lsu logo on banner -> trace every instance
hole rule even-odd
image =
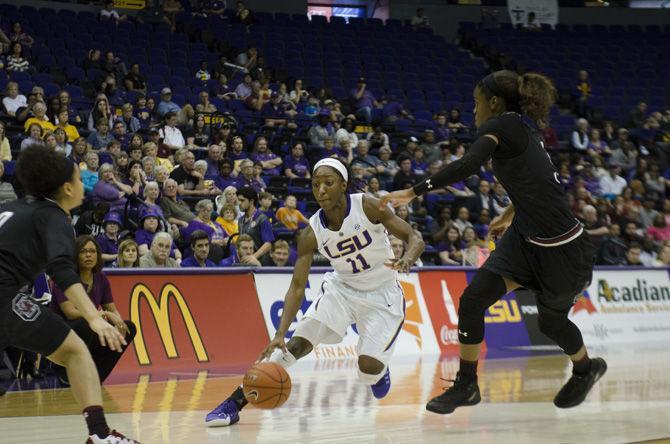
[[[516,323],[521,322],[522,318],[517,301],[514,299],[501,299],[488,308],[485,318],[485,323]]]
[[[130,302],[130,318],[137,328],[137,333],[134,340],[135,351],[140,365],[151,365],[151,360],[147,351],[143,331],[143,323],[140,313],[140,301],[146,301],[154,318],[167,358],[179,358],[176,348],[173,335],[169,306],[170,298],[175,301],[182,315],[189,337],[197,358],[198,362],[208,362],[209,358],[200,334],[188,305],[182,294],[175,285],[171,284],[164,285],[157,300],[147,286],[138,283],[132,290]]]

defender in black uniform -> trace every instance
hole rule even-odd
[[[0,352],[8,345],[44,354],[51,361],[66,367],[74,396],[82,407],[89,430],[88,444],[137,443],[108,428],[104,417],[99,379],[95,365],[85,344],[60,317],[48,308],[35,302],[28,291],[38,274],[46,270],[88,322],[91,329],[98,334],[101,344],[121,353],[125,340],[121,333],[101,317],[83,288],[73,262],[74,242],[74,230],[68,219],[70,210],[82,204],[84,194],[79,169],[71,161],[42,145],[33,145],[22,152],[15,171],[29,196],[4,206],[0,214]]]
[[[554,102],[556,91],[551,81],[542,75],[530,73],[520,76],[510,71],[497,71],[480,81],[474,91],[477,138],[465,155],[411,189],[394,192],[382,197],[382,205],[408,203],[415,197],[435,187],[442,187],[476,174],[487,159],[492,156],[494,174],[508,192],[512,203],[490,226],[491,236],[503,235],[496,248],[461,296],[459,308],[460,369],[453,386],[427,404],[427,409],[437,413],[450,413],[459,406],[474,405],[481,401],[477,381],[477,362],[484,335],[485,310],[508,292],[520,287],[534,290],[537,298],[539,329],[557,343],[573,362],[573,375],[554,398],[554,405],[563,408],[572,407],[581,403],[593,385],[606,371],[606,362],[600,358],[589,359],[579,328],[568,319],[568,314],[577,297],[590,284],[594,259],[594,249],[582,226],[572,215],[556,171],[534,127],[536,122],[546,119],[550,107]]]

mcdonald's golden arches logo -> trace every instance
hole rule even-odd
[[[140,365],[147,365],[151,364],[143,333],[143,325],[140,314],[140,300],[146,300],[154,318],[163,347],[168,358],[173,359],[179,357],[176,348],[172,331],[171,319],[169,309],[169,300],[173,298],[182,314],[187,332],[196,355],[198,362],[208,362],[209,358],[197,327],[187,303],[180,291],[174,284],[167,283],[161,290],[158,301],[145,284],[138,284],[133,288],[130,301],[130,318],[137,328],[137,333],[134,339],[135,351]]]

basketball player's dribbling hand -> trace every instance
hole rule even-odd
[[[267,359],[271,356],[275,349],[280,348],[284,353],[288,353],[288,352],[284,338],[284,335],[276,335],[260,355],[256,362],[261,362]]]
[[[507,229],[511,223],[511,220],[506,220],[500,216],[496,216],[491,222],[489,226],[489,236],[495,240],[500,238],[504,233]]]
[[[396,207],[410,203],[416,196],[411,188],[410,189],[394,191],[380,197],[380,209],[384,209],[389,203],[394,207]]]
[[[124,337],[116,328],[101,317],[99,317],[89,322],[89,327],[98,335],[101,345],[109,347],[112,351],[123,352],[122,346],[127,344]]]

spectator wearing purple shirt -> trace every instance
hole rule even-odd
[[[159,184],[155,181],[148,181],[143,190],[142,195],[144,198],[143,204],[141,207],[141,211],[146,211],[150,210],[154,211],[158,214],[161,219],[165,219],[163,210],[160,206],[161,196]]]
[[[181,267],[211,268],[212,267],[216,267],[216,263],[208,259],[210,251],[210,240],[208,234],[202,230],[195,230],[190,237],[190,244],[193,254],[185,259],[180,263]]]
[[[404,108],[402,104],[393,96],[389,95],[384,102],[383,107],[382,113],[384,121],[389,123],[393,123],[399,119],[405,119],[414,120],[413,116],[408,113]]]
[[[251,188],[242,188],[237,193],[240,209],[243,212],[238,221],[239,234],[249,234],[254,242],[254,244],[260,247],[253,253],[253,257],[260,262],[266,254],[270,252],[272,243],[275,239],[271,225],[266,216],[259,210],[256,207],[259,200],[256,191]]]
[[[158,231],[159,221],[160,215],[152,209],[149,209],[142,214],[140,220],[140,226],[143,227],[135,231],[135,240],[138,245],[138,249],[140,256],[144,256],[149,250],[155,236]],[[181,252],[174,248],[174,243],[171,243],[170,256],[171,257],[181,261]]]
[[[261,266],[261,262],[255,257],[254,250],[255,245],[252,237],[247,234],[240,234],[237,240],[236,246],[232,248],[231,255],[220,262],[218,266],[227,267],[237,265]]]
[[[435,118],[436,125],[434,129],[435,136],[435,140],[438,141],[449,140],[450,136],[450,130],[447,124],[447,117],[446,113],[442,112],[437,114]]]
[[[99,179],[93,188],[93,199],[94,205],[103,202],[109,203],[111,211],[122,211],[127,201],[127,197],[133,194],[132,188],[118,180],[115,176],[114,170],[111,164],[105,163],[98,169]]]
[[[222,226],[211,219],[211,217],[213,210],[213,204],[211,200],[207,199],[199,200],[195,207],[196,216],[181,233],[185,241],[190,242],[191,234],[197,230],[200,230],[205,232],[213,245],[216,245],[222,248],[225,246],[228,237],[226,232]]]
[[[213,179],[216,187],[221,190],[225,190],[229,186],[237,186],[238,179],[232,176],[233,164],[231,160],[225,158],[219,163],[220,167],[219,175]]]
[[[372,118],[372,111],[373,107],[381,108],[381,105],[376,101],[374,96],[370,91],[366,89],[366,83],[365,78],[362,77],[358,80],[356,88],[351,90],[351,96],[355,101],[356,117],[365,122],[371,122]]]
[[[217,145],[211,145],[208,149],[208,155],[206,159],[207,165],[207,169],[205,175],[205,179],[211,180],[215,180],[220,174],[220,169],[219,165],[223,157],[223,150],[221,146]]]
[[[105,217],[103,221],[104,233],[100,235],[96,238],[100,248],[102,261],[105,267],[109,266],[117,259],[118,251],[118,233],[123,225],[121,217],[117,212],[109,212]]]
[[[264,104],[261,110],[261,115],[264,119],[265,125],[270,127],[283,126],[287,124],[286,112],[287,106],[281,101],[281,97],[277,91],[272,92],[270,101]]]
[[[101,345],[97,334],[91,330],[87,322],[73,303],[68,300],[63,291],[54,283],[51,292],[53,296],[50,307],[67,321],[70,326],[88,347],[97,369],[101,383],[107,378],[136,334],[136,326],[130,321],[124,321],[115,306],[108,279],[102,271],[102,261],[100,249],[92,235],[79,236],[75,241],[74,258],[77,272],[85,289],[93,304],[98,309],[102,309],[102,317],[115,327],[125,338],[127,345],[123,346],[121,353],[111,350],[105,346]],[[61,367],[56,367],[56,372],[62,382],[68,383],[65,369]]]
[[[126,125],[123,121],[119,120],[114,123],[113,132],[113,137],[120,143],[123,150],[126,151],[130,145],[131,135],[127,131]]]
[[[412,165],[414,174],[418,176],[422,176],[426,174],[428,167],[428,163],[426,162],[425,155],[424,151],[422,149],[418,149],[414,151],[414,157],[412,161]]]
[[[320,158],[335,157],[346,159],[348,157],[347,153],[346,153],[335,145],[335,141],[333,137],[329,137],[324,140],[324,144],[323,148],[320,153]]]
[[[244,148],[244,143],[242,137],[236,135],[232,140],[232,149],[227,152],[227,156],[233,163],[233,170],[235,175],[240,173],[240,164],[242,160],[249,158],[249,155]]]
[[[263,168],[263,174],[270,176],[279,176],[281,171],[280,167],[283,163],[282,159],[271,151],[268,147],[268,143],[266,137],[260,136],[255,140],[254,149],[251,155],[251,159],[255,162],[260,162]]]
[[[292,147],[291,154],[285,158],[284,165],[284,175],[290,178],[304,178],[308,179],[311,178],[309,161],[304,157],[304,148],[302,143],[298,142]]]
[[[238,177],[235,185],[238,190],[246,188],[251,188],[257,193],[264,191],[264,184],[257,180],[254,174],[254,163],[251,159],[246,159],[241,162],[241,173]]]
[[[461,252],[463,245],[459,229],[454,225],[450,225],[448,228],[444,239],[438,243],[437,248],[442,265],[462,265],[462,257]]]

